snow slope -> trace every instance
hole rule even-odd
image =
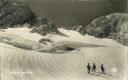
[[[27,25],[21,28],[9,28],[5,30],[7,33],[14,34],[18,35],[26,39],[31,40],[37,42],[42,38],[44,37],[36,33],[30,33],[31,29],[27,28]]]
[[[127,80],[126,74],[127,58],[127,47],[119,44],[112,40],[108,39],[98,39],[87,35],[83,36],[78,33],[74,31],[62,29],[59,29],[60,31],[69,36],[69,37],[62,36],[58,35],[48,34],[50,35],[44,36],[51,39],[56,42],[63,41],[69,41],[87,43],[87,42],[93,44],[93,43],[108,46],[106,47],[92,47],[94,48],[89,47],[87,48],[83,47],[73,51],[64,53],[65,54],[59,54],[41,53],[36,51],[28,50],[21,49],[4,43],[0,43],[0,51],[1,57],[0,55],[1,65],[1,80]],[[87,71],[86,66],[88,62],[91,64],[95,62],[97,66],[97,73],[95,73],[87,74]],[[100,69],[100,65],[102,62],[105,66],[106,70],[106,75],[100,75],[99,77]],[[16,33],[12,31],[9,28],[8,30],[4,30],[8,33],[16,34],[21,36],[25,38],[26,39],[28,39],[28,37],[26,37],[19,31]],[[32,36],[34,37],[29,37],[29,40],[37,41],[42,37],[37,38],[37,40],[35,40],[36,36]],[[15,30],[18,29],[18,30],[22,30],[22,28],[16,28]],[[33,33],[26,33],[26,35],[28,34],[33,35]]]
[[[54,41],[54,42],[65,41],[70,41],[83,43],[87,43],[100,45],[109,46],[117,47],[121,47],[122,45],[111,39],[101,39],[93,37],[94,36],[86,35],[84,36],[79,33],[75,31],[63,29],[59,29],[60,32],[70,37],[60,36],[62,35],[49,34],[45,36],[42,36],[36,33],[30,33],[31,29],[27,28],[27,25],[21,28],[11,28],[5,29],[5,32],[9,34],[13,34],[18,35],[24,38],[25,39],[31,40],[37,42],[42,38],[48,38]]]
[[[57,35],[52,36],[54,35],[49,35],[51,39],[55,41],[55,42],[64,41],[71,41],[83,43],[87,43],[100,45],[107,46],[120,47],[122,46],[123,47],[122,45],[118,43],[114,40],[110,39],[104,39],[106,38],[102,39],[96,38],[92,36],[88,35],[86,35],[84,36],[79,33],[75,31],[63,29],[62,28],[58,30],[60,31],[60,32],[70,37],[66,37]]]
[[[44,80],[100,80],[126,80],[125,70],[126,70],[126,56],[125,48],[117,48],[113,47],[105,48],[92,48],[86,49],[88,48],[82,48],[79,50],[74,51],[69,54],[53,54],[45,53],[45,54],[37,52],[14,48],[15,47],[9,48],[5,48],[6,46],[8,47],[8,45],[5,45],[5,47],[1,47],[1,70],[2,74],[1,80]],[[94,62],[97,64],[97,73],[93,75],[91,75],[87,74],[86,66],[88,62],[91,64]],[[100,67],[99,67],[102,62],[104,64],[106,69],[107,69],[106,75],[104,75],[98,76],[100,71]],[[4,45],[2,44],[0,44],[0,45]]]

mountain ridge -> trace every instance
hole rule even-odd
[[[128,46],[128,35],[127,37],[128,33],[128,13],[113,13],[113,14],[102,16],[97,18],[92,21],[92,23],[91,23],[87,26],[77,25],[79,26],[69,27],[61,26],[61,28],[69,29],[70,30],[74,30],[78,32],[83,35],[87,34],[93,36],[97,38],[106,38],[115,40],[123,45],[124,45]]]
[[[102,16],[96,19],[90,24],[86,27],[85,28],[87,34],[94,36],[98,38],[108,38],[113,39],[120,43],[124,45],[127,45],[128,47],[128,35],[127,37],[128,33],[128,13],[113,13],[115,14],[111,14],[106,16]]]
[[[70,29],[77,31],[83,35],[88,34],[94,36],[98,38],[108,38],[113,39],[122,44],[128,46],[128,13],[116,13],[105,16],[102,16],[93,20],[93,22],[87,26],[78,26],[68,27],[58,26],[53,22],[49,20],[45,17],[40,17],[36,16],[36,15],[31,9],[28,5],[23,5],[25,4],[14,1],[9,1],[1,3],[0,12],[0,27],[1,29],[11,27],[15,27],[17,25],[24,25],[26,23],[30,24],[30,28],[32,28],[31,32],[33,33],[37,33],[43,36],[47,35],[48,34],[60,34],[58,30],[58,28],[65,28],[69,30]]]

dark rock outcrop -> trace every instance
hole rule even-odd
[[[37,17],[37,21],[35,27],[32,27],[34,28],[30,31],[33,33],[35,33],[35,32],[42,35],[43,36],[49,34],[47,33],[51,34],[56,33],[54,34],[58,33],[59,33],[59,32],[56,25],[52,22],[48,20],[46,19],[48,18],[42,17],[38,18]]]
[[[124,45],[127,45],[128,47],[128,13],[114,13],[116,14],[112,14],[107,16],[103,16],[96,19],[89,25],[84,29],[87,34],[94,36],[98,38],[108,38],[113,39],[120,43]]]
[[[43,35],[43,36],[48,34],[49,33],[58,33],[58,31],[56,25],[52,22],[48,20],[46,19],[48,18],[41,17],[41,18],[37,16],[36,15],[30,8],[29,6],[19,2],[13,1],[6,1],[2,0],[4,1],[0,1],[0,29],[11,27],[15,27],[17,25],[22,25],[26,23],[30,24],[29,28],[33,28],[31,32],[35,33],[35,32],[40,34]]]
[[[34,23],[34,21],[36,17],[36,16],[33,12],[29,7],[28,5],[25,5],[19,2],[11,1],[7,1],[3,2],[0,2],[0,28],[3,28],[12,27],[16,25],[21,25],[25,23],[29,23],[30,24]]]
[[[62,28],[70,30],[74,30],[82,34],[83,35],[88,34],[92,36],[95,36],[97,38],[106,38],[113,39],[120,43],[124,45],[127,45],[128,47],[128,13],[113,13],[115,14],[111,14],[106,16],[102,16],[96,19],[90,24],[87,26],[82,26],[66,27],[62,26],[59,28]]]

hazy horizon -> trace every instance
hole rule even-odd
[[[125,8],[125,3],[122,1],[114,1],[109,2],[102,0],[103,1],[95,0],[90,1],[80,0],[82,1],[74,0],[65,0],[67,1],[57,0],[52,1],[50,0],[41,0],[43,1],[39,0],[36,1],[32,0],[26,0],[28,1],[23,1],[30,6],[35,13],[39,16],[45,16],[50,20],[51,20],[57,24],[59,25],[61,25],[59,24],[68,26],[73,25],[73,26],[76,25],[87,25],[93,21],[91,20],[93,20],[98,17],[100,16],[107,15],[113,13],[118,13],[125,12],[126,6]],[[71,2],[72,1],[74,2]]]

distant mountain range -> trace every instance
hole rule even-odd
[[[29,6],[18,2],[12,1],[8,2],[6,2],[1,4],[0,11],[0,27],[1,29],[11,27],[15,27],[17,25],[22,25],[26,23],[30,24],[30,28],[32,28],[32,31],[30,32],[38,33],[44,36],[45,35],[49,34],[48,33],[52,34],[53,33],[57,33],[58,35],[59,31],[56,29],[62,27],[60,28],[72,29],[77,31],[84,35],[87,34],[100,38],[110,38],[115,40],[120,43],[124,45],[128,45],[128,26],[128,13],[119,13],[113,14],[106,16],[102,16],[98,18],[94,19],[94,21],[90,24],[87,26],[75,26],[71,27],[59,26],[57,23],[57,25],[53,22],[50,21],[52,20],[48,20],[47,17],[41,17],[37,16],[37,14],[33,12]],[[89,16],[85,14],[81,14],[82,13],[80,12],[84,10],[82,9],[77,13],[81,13],[80,14],[80,15],[75,16],[78,18],[73,20],[76,20],[76,25],[77,23],[77,19],[79,20],[80,18],[80,16],[86,16],[86,17]],[[61,14],[56,14],[57,16],[63,16],[62,20],[67,20],[70,25],[70,20],[65,17],[64,14],[59,13]],[[77,6],[82,7],[85,5],[81,3],[81,5],[79,4],[77,4]],[[67,4],[60,5],[63,6],[64,8]],[[73,7],[75,7],[74,9],[78,8],[77,7],[70,5]],[[50,13],[52,13],[52,10],[49,9]],[[57,18],[52,15],[50,16],[52,16],[56,19]],[[72,16],[73,18],[74,14],[76,13],[73,13]],[[88,19],[91,23],[91,21],[88,17]],[[62,11],[61,8],[58,8],[59,9]],[[56,10],[57,8],[57,6],[56,5]],[[59,7],[60,4],[58,4]],[[70,13],[68,14],[72,15]],[[99,8],[101,7],[100,5]],[[86,25],[86,20],[85,23]],[[78,9],[80,9],[79,7]],[[68,10],[70,11],[70,9]],[[71,23],[72,25],[72,22]]]

